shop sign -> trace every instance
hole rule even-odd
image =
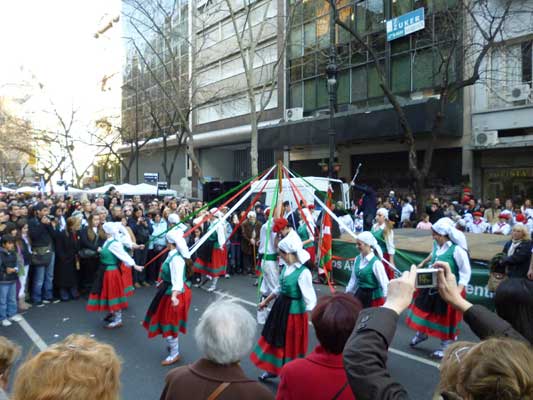
[[[387,41],[391,41],[408,35],[417,31],[421,30],[425,28],[425,23],[424,8],[422,7],[408,13],[402,15],[391,20],[386,21]]]
[[[491,169],[486,171],[486,175],[489,179],[520,178],[524,178],[533,177],[533,166],[528,168],[511,168]]]

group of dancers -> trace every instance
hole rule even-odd
[[[252,362],[263,371],[260,380],[267,380],[277,376],[285,363],[306,355],[308,344],[308,312],[315,307],[317,299],[308,262],[315,255],[312,229],[306,229],[306,236],[292,228],[276,207],[273,216],[261,228],[258,249],[261,259],[260,297],[258,307],[258,323],[264,324],[259,340],[250,357]],[[214,230],[207,243],[210,249],[209,257],[197,258],[193,265],[178,215],[172,214],[169,219],[171,229],[165,234],[169,252],[160,270],[158,289],[147,311],[142,324],[150,338],[160,335],[166,340],[168,353],[161,365],[172,365],[180,360],[178,335],[187,333],[187,320],[192,297],[188,272],[192,269],[196,272],[211,276],[213,283],[210,289],[216,287],[217,278],[225,274],[226,260],[223,231],[217,228],[223,226],[222,215],[215,209],[210,212],[210,226]],[[352,294],[360,300],[364,307],[376,307],[384,304],[389,280],[394,278],[395,266],[393,261],[395,252],[392,225],[388,220],[387,210],[379,209],[372,231],[359,233],[356,243],[359,253],[355,259],[346,292]],[[87,304],[87,311],[107,312],[105,328],[114,329],[122,326],[122,310],[128,307],[127,298],[131,293],[131,267],[141,271],[143,266],[137,266],[127,251],[131,246],[119,223],[109,222],[103,225],[107,238],[100,253],[100,267]],[[418,291],[409,309],[406,324],[417,332],[410,343],[414,347],[431,336],[441,339],[441,345],[432,355],[441,359],[444,349],[457,338],[461,314],[445,304],[435,289],[423,289]],[[418,267],[429,267],[438,262],[447,262],[456,276],[463,297],[471,272],[465,236],[454,227],[453,220],[443,218],[431,227],[434,241],[432,252]],[[311,214],[303,212],[303,221],[310,227]],[[267,209],[266,214],[269,218],[271,210]]]

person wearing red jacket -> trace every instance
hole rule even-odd
[[[348,383],[342,356],[343,349],[355,326],[359,313],[362,309],[362,305],[359,300],[348,294],[336,294],[334,296],[322,296],[311,315],[313,325],[320,344],[306,357],[292,361],[283,366],[280,375],[281,379],[277,394],[276,400],[295,400],[299,399],[314,400],[330,399],[345,400],[354,400],[355,398]]]

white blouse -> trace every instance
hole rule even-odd
[[[109,241],[113,240],[109,245],[107,248],[111,251],[111,253],[121,260],[126,266],[131,267],[135,265],[135,262],[129,254],[125,251],[122,243],[113,239],[107,239],[103,246],[105,246]]]
[[[184,290],[184,282],[183,278],[185,265],[184,259],[178,255],[171,260],[169,265],[171,278],[172,287],[172,291],[183,292]],[[171,257],[179,251],[176,249],[172,249],[169,253],[168,257]]]
[[[467,252],[460,246],[456,245],[454,250],[453,256],[458,268],[459,278],[458,284],[465,286],[469,283],[471,276],[471,267],[469,257]],[[438,247],[436,253],[438,256],[443,254],[451,247],[452,243],[451,241],[447,241],[442,247]]]
[[[382,262],[378,260],[373,264],[372,270],[382,289],[383,297],[386,297],[389,280]],[[355,294],[357,287],[357,277],[355,271],[356,266],[354,262],[354,267],[352,270],[351,276],[348,285],[346,286],[345,293]],[[374,257],[374,253],[372,252],[366,256],[362,258],[359,265],[359,269],[365,268]],[[359,259],[362,256],[358,256]]]
[[[392,228],[387,236],[383,235],[383,238],[385,242],[388,254],[393,255],[395,254],[394,235],[394,230],[393,232]],[[375,224],[373,230],[384,230],[385,228],[385,224],[380,224],[382,225]]]

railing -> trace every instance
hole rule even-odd
[[[506,108],[510,108],[524,106],[533,104],[533,82],[529,82],[509,83],[509,82],[494,84],[487,89],[488,103],[489,109]]]

